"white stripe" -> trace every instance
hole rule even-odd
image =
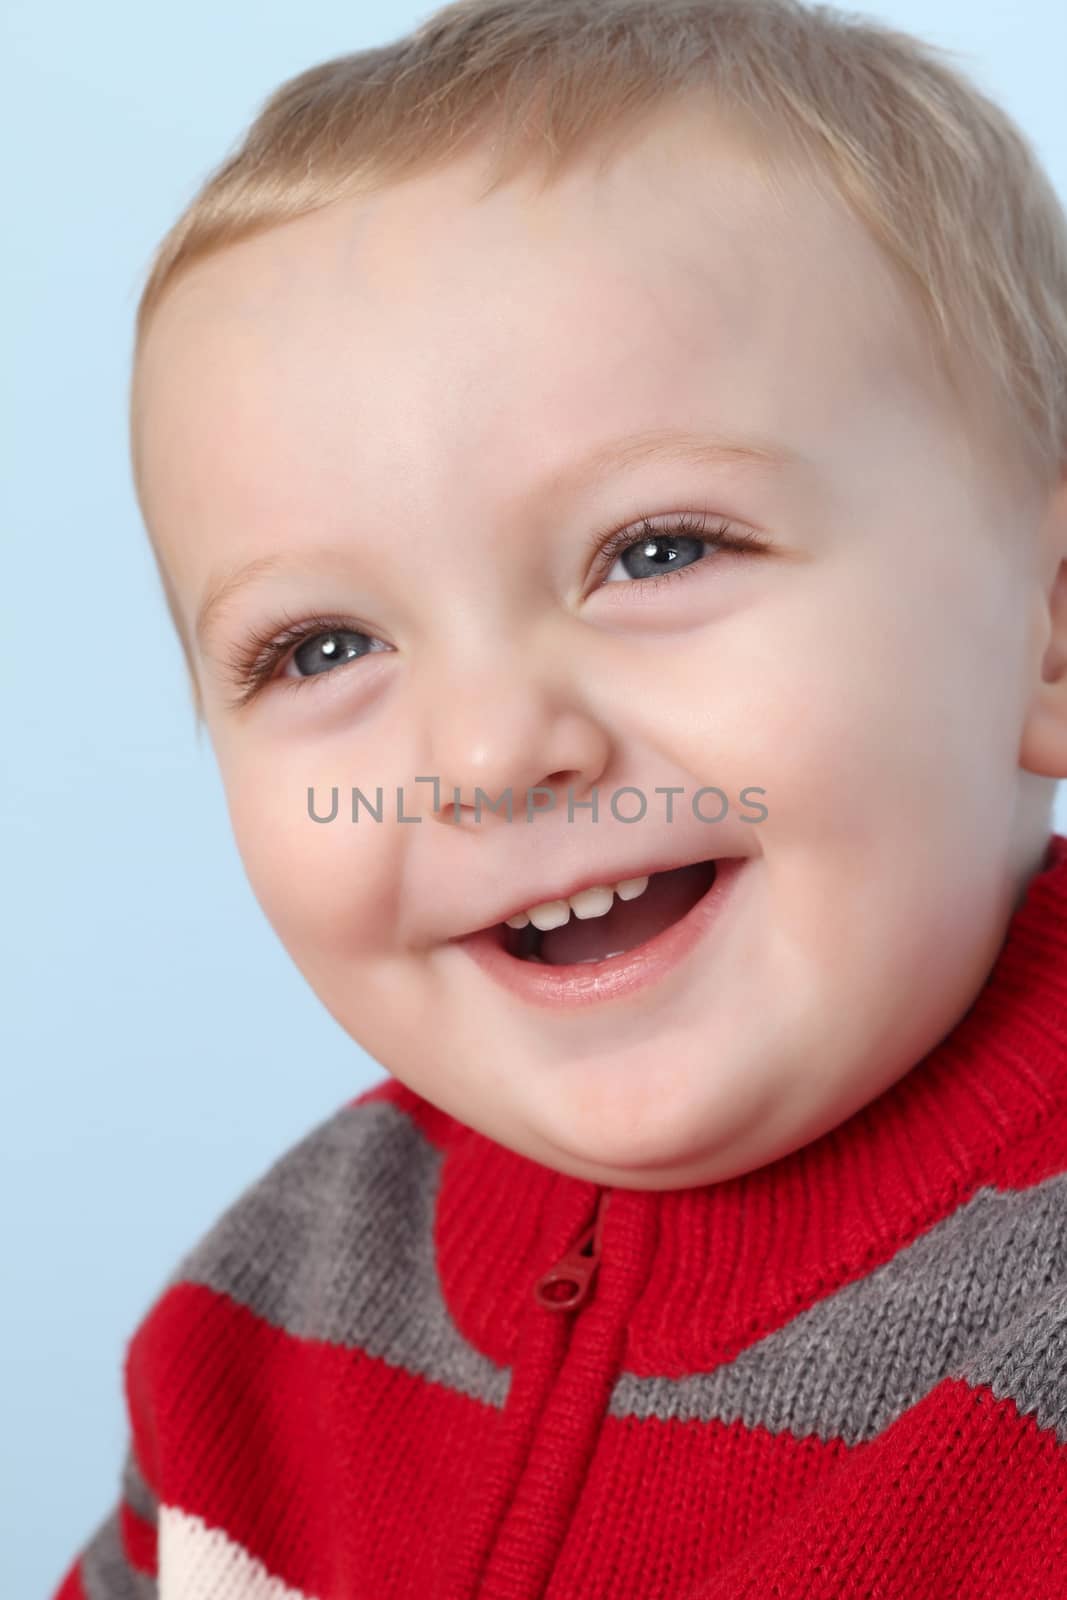
[[[269,1573],[264,1564],[220,1529],[209,1527],[202,1519],[171,1506],[161,1505],[158,1524],[158,1600],[315,1600],[304,1591],[293,1588]]]

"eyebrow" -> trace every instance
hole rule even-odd
[[[533,493],[557,497],[572,491],[581,482],[601,478],[608,473],[651,461],[710,466],[739,466],[767,470],[811,465],[807,458],[779,442],[764,438],[733,439],[670,429],[650,429],[609,442],[545,478]],[[288,552],[258,557],[220,576],[208,586],[196,617],[195,636],[202,651],[217,619],[239,591],[288,564]],[[300,563],[302,571],[314,559],[337,559],[338,550],[304,551]]]
[[[741,465],[766,469],[808,465],[806,458],[779,442],[766,438],[729,439],[725,437],[666,428],[647,430],[607,443],[553,475],[541,488],[550,492],[560,492],[571,488],[575,482],[603,476],[608,472],[652,460],[701,465]]]

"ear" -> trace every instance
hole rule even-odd
[[[1036,604],[1035,613],[1040,630],[1035,675],[1020,747],[1019,764],[1025,771],[1056,779],[1067,778],[1067,466],[1050,496],[1044,521],[1039,532]]]

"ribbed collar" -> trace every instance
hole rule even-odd
[[[442,1294],[458,1329],[484,1354],[502,1365],[511,1364],[530,1316],[559,1316],[536,1305],[533,1286],[591,1223],[606,1192],[594,1297],[614,1296],[625,1306],[627,1371],[683,1373],[725,1360],[836,1288],[865,1275],[988,1184],[1018,1188],[1040,1175],[1036,1139],[1067,1094],[1067,835],[1052,834],[1043,868],[1027,884],[986,984],[957,1026],[909,1072],[836,1128],[767,1165],[718,1183],[668,1191],[606,1190],[518,1155],[413,1095],[424,1130],[443,1153],[433,1236]]]

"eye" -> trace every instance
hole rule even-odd
[[[228,669],[239,691],[230,704],[230,709],[238,709],[258,695],[273,677],[288,689],[302,689],[310,682],[331,674],[369,654],[393,648],[376,637],[353,627],[347,619],[317,616],[300,620],[284,614],[275,629],[254,631],[232,652]],[[297,670],[277,672],[283,662]]]
[[[306,677],[331,670],[342,663],[371,652],[374,641],[367,635],[355,630],[335,628],[325,633],[314,633],[307,636],[290,657],[290,663],[299,669],[293,676]]]
[[[709,520],[706,514],[695,518],[687,514],[658,524],[646,518],[611,535],[598,545],[596,570],[605,585],[631,587],[636,583],[646,589],[685,575],[699,565],[707,565],[710,551],[764,550],[766,546],[756,535],[720,519]]]

